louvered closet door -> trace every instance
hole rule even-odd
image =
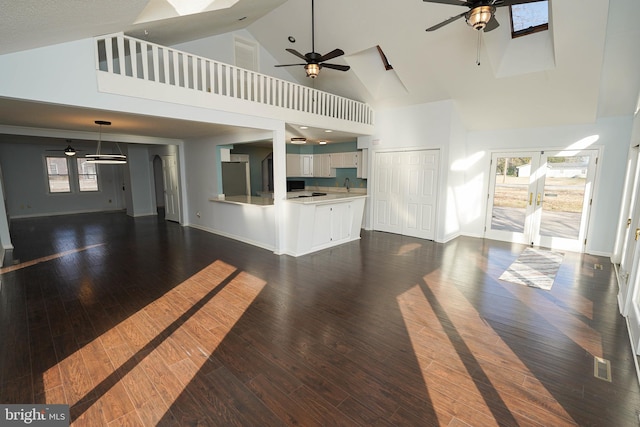
[[[375,164],[374,205],[374,230],[384,231],[432,240],[435,238],[435,226],[438,176],[439,150],[417,150],[415,151],[376,153]]]

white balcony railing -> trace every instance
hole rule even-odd
[[[340,119],[367,125],[373,125],[373,111],[367,104],[313,89],[308,87],[170,48],[130,37],[120,33],[96,38],[96,69],[100,71],[213,94],[314,114]]]

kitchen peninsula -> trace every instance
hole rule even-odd
[[[363,193],[350,193],[330,193],[323,196],[300,197],[288,199],[286,204],[287,228],[286,253],[293,256],[299,256],[334,246],[360,239],[360,233],[365,203],[367,195]]]
[[[350,192],[320,193],[324,194],[300,192],[288,195],[283,207],[285,234],[283,253],[293,256],[299,256],[359,239],[366,197],[365,192]],[[275,221],[274,200],[268,197],[242,196],[232,196],[223,198],[210,198],[210,202],[215,202],[227,213],[229,218],[245,219],[241,222],[237,222],[238,227],[231,227],[232,232],[225,234],[229,237],[267,248],[271,246],[265,239],[272,240],[275,247]]]

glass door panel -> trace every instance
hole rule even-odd
[[[582,251],[584,247],[591,194],[597,150],[585,151],[539,152],[493,153],[489,189],[485,235],[489,238],[565,250]]]
[[[541,195],[541,211],[539,229],[532,241],[537,245],[567,250],[582,251],[586,233],[593,176],[595,172],[595,159],[598,152],[591,150],[586,151],[568,151],[543,154],[541,162],[545,171],[540,184],[543,188],[539,191]]]
[[[554,236],[564,238],[575,239],[579,237],[580,226],[583,209],[588,163],[588,157],[574,156],[572,157],[549,157],[545,176],[540,231],[540,236]]]
[[[491,229],[504,231],[524,233],[530,182],[528,173],[519,172],[523,170],[531,171],[531,157],[512,158],[508,157],[498,157],[493,198],[491,220]]]
[[[528,243],[528,236],[530,232],[533,190],[531,185],[535,185],[534,173],[537,169],[539,153],[522,152],[520,153],[497,153],[492,156],[492,167],[490,179],[490,191],[488,201],[488,212],[485,230],[487,237],[502,240],[524,243]]]

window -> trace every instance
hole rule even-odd
[[[538,1],[521,4],[517,4],[510,6],[511,16],[512,38],[513,38],[541,31],[548,30],[548,1]]]
[[[48,176],[49,191],[52,193],[62,193],[71,192],[70,187],[68,161],[66,157],[46,157],[47,172]]]
[[[99,189],[98,185],[97,172],[96,164],[86,162],[88,160],[84,158],[77,158],[78,184],[80,192],[91,191],[98,191]]]

